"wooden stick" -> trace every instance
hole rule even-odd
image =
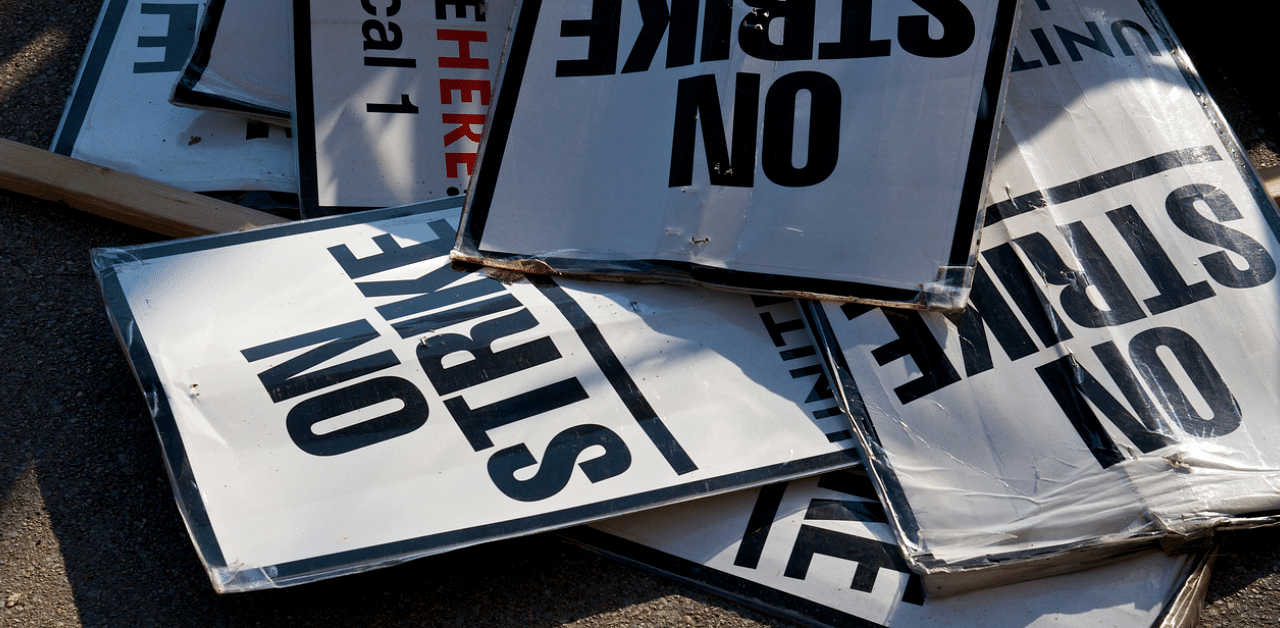
[[[288,221],[284,218],[213,199],[150,180],[0,138],[0,188],[46,200],[63,202],[73,208],[172,237],[183,237],[227,232]]]

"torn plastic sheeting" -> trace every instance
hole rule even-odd
[[[568,275],[701,284],[734,290],[943,309],[960,308],[967,291],[1018,3],[1010,0],[968,0],[924,5],[903,0],[875,4],[802,3],[774,12],[740,3],[687,4],[671,13],[632,3],[523,1],[518,8],[494,106],[454,258],[493,266]]]
[[[1280,217],[1158,11],[1149,1],[1116,0],[1029,6],[1024,12],[978,263],[968,308],[954,317],[830,304],[810,307],[816,319],[827,319],[826,346],[906,555],[931,592],[942,593],[1082,566],[1138,544],[1208,534],[1214,527],[1268,523],[1280,504],[1280,459],[1267,444],[1279,437],[1275,258]]]
[[[293,143],[284,130],[223,113],[195,111],[176,107],[167,102],[168,94],[190,55],[203,2],[196,0],[150,3],[133,0],[105,0],[95,29],[51,148],[53,152],[145,177],[197,193],[258,191],[297,194]]]
[[[288,37],[282,37],[291,27],[289,0],[208,0],[193,52],[171,92],[170,102],[175,105],[201,110],[217,111],[289,128],[292,106],[292,58]],[[229,37],[218,37],[220,31],[235,34]]]
[[[385,6],[352,2],[340,3],[313,0],[294,2],[295,98],[298,168],[304,218],[458,196],[466,192],[478,155],[479,143],[515,1],[397,3]]]
[[[112,320],[151,407],[184,518],[216,589],[234,591],[297,584],[481,543],[853,464],[853,437],[832,395],[812,395],[826,380],[795,302],[670,288],[507,277],[505,282],[451,269],[446,255],[456,230],[461,198],[267,228],[95,253],[95,264]]]
[[[1176,557],[1150,550],[1127,557],[1117,563],[1084,572],[994,588],[938,600],[924,600],[919,579],[904,562],[870,482],[860,470],[846,470],[619,517],[560,532],[574,542],[632,564],[661,573],[799,623],[812,626],[908,628],[982,626],[990,628],[1022,628],[1076,626],[1149,626],[1153,628],[1190,628],[1196,621],[1211,560],[1206,552]]]

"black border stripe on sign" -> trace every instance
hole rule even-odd
[[[525,0],[518,3],[512,25],[511,41],[503,59],[499,87],[491,103],[479,165],[471,184],[456,246],[469,241],[467,248],[475,249],[482,237],[497,179],[502,166],[509,133],[527,64],[529,52],[541,5],[541,0]]]
[[[653,507],[772,482],[799,478],[857,463],[856,450],[848,450],[739,472],[551,512],[399,541],[266,567],[277,574],[274,579],[278,585],[298,584],[320,577],[329,577],[368,570],[371,565],[390,564],[490,541],[571,525],[575,523],[635,512]]]
[[[1171,151],[1143,159],[1044,190],[1038,190],[1007,200],[996,203],[988,207],[983,227],[993,225],[1000,221],[1052,205],[1069,202],[1173,169],[1195,164],[1221,161],[1222,157],[1212,145],[1203,146]]]
[[[541,290],[558,309],[575,330],[588,351],[634,418],[675,472],[681,475],[697,470],[697,466],[653,409],[608,344],[596,324],[578,303],[548,277],[540,276],[528,276],[530,282]]]
[[[192,57],[186,65],[175,87],[174,98],[182,102],[188,102],[185,97],[193,93],[194,89],[201,79],[210,59],[212,46],[215,40],[218,27],[220,23],[225,0],[209,0],[207,4],[194,51]]]
[[[580,526],[555,533],[569,542],[623,563],[682,582],[805,625],[817,628],[829,628],[835,626],[854,628],[887,628],[882,624],[849,614],[828,606],[671,554],[587,526]]]
[[[65,115],[51,151],[66,156],[71,156],[87,116],[107,61],[116,38],[129,0],[109,0],[103,7],[98,27],[94,34],[90,49],[81,68],[80,75],[71,98],[67,106]]]
[[[892,527],[898,537],[899,545],[919,548],[919,523],[893,468],[886,462],[887,457],[845,357],[821,302],[801,301],[801,309],[815,337],[815,341],[823,354],[823,363],[846,409],[846,415],[857,433],[864,468],[876,489],[882,505],[890,515]]]
[[[100,284],[110,320],[123,344],[136,377],[148,401],[148,405],[162,449],[163,458],[172,482],[172,489],[198,552],[205,563],[213,567],[223,567],[226,563],[203,501],[167,396],[162,389],[155,366],[145,342],[135,323],[133,315],[114,267],[98,271]],[[95,252],[94,267],[104,266],[102,258],[110,253]]]
[[[205,91],[198,91],[200,81],[209,64],[221,21],[225,0],[209,0],[205,12],[192,58],[185,67],[174,88],[171,100],[188,106],[206,108],[247,115],[279,119],[287,121],[290,117],[289,112],[273,109]]]
[[[379,207],[373,206],[322,205],[319,199],[318,150],[316,127],[314,64],[318,62],[313,55],[311,26],[311,3],[319,0],[293,0],[294,81],[293,131],[295,142],[301,217],[313,218],[369,211]]]
[[[295,140],[300,207],[303,218],[319,215],[318,182],[317,148],[315,133],[314,88],[311,45],[311,21],[310,0],[293,0],[293,38],[294,44],[293,59],[295,80],[293,132]]]
[[[978,109],[965,178],[963,183],[949,260],[952,266],[968,266],[977,252],[974,231],[979,229],[978,211],[985,199],[990,167],[995,163],[992,158],[999,131],[998,121],[1003,107],[1003,89],[1006,84],[1009,59],[1012,53],[1012,41],[1016,25],[1018,0],[1002,0],[996,14],[995,29],[983,82],[983,103]]]

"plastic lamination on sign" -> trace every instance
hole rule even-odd
[[[234,591],[302,583],[485,542],[847,466],[855,461],[852,437],[794,301],[691,291],[662,286],[631,286],[464,272],[452,269],[446,256],[457,228],[460,198],[427,204],[286,224],[239,233],[97,252],[95,265],[112,319],[152,411],[185,520],[216,589]]]

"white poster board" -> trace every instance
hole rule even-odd
[[[828,304],[813,311],[830,322],[829,345],[848,405],[894,519],[902,547],[933,592],[1042,573],[1051,566],[1075,569],[1142,542],[1175,542],[1223,526],[1265,523],[1249,516],[1280,509],[1280,383],[1279,283],[1275,279],[1280,217],[1155,5],[1147,0],[1062,0],[1026,7],[1010,88],[980,257],[968,306],[962,314],[947,316]]]
[[[1169,628],[1191,626],[1208,580],[1209,561],[1197,556],[1171,557],[1155,550],[1138,554],[1114,564],[1084,572],[999,587],[943,599],[924,599],[918,575],[909,571],[870,483],[862,471],[850,469],[609,519],[559,533],[573,541],[630,563],[674,578],[805,625],[839,628],[1079,628],[1098,626]]]
[[[208,0],[208,4],[192,54],[171,93],[170,101],[176,105],[202,110],[219,111],[288,128],[291,122],[293,71],[289,32],[291,28],[291,5],[289,0]]]
[[[329,2],[317,0],[294,0],[295,105],[300,184],[304,216],[316,216],[393,206],[464,194],[475,166],[489,102],[515,0],[458,0],[434,2]]]
[[[95,264],[113,322],[152,409],[180,506],[216,589],[231,591],[296,584],[470,545],[846,466],[856,461],[847,420],[834,406],[815,349],[794,301],[669,288],[488,276],[451,270],[447,254],[456,230],[461,198],[416,207],[396,208],[126,249],[96,251]]]
[[[455,255],[456,259],[535,272],[699,283],[744,291],[887,303],[919,308],[961,308],[968,283],[1018,3],[1013,0],[969,0],[857,2],[642,3],[605,0],[559,2],[521,1]]]
[[[54,152],[197,192],[259,191],[289,194],[297,193],[293,142],[285,130],[223,113],[193,111],[171,105],[167,98],[192,51],[203,3],[197,0],[177,0],[162,3],[133,0],[106,0],[51,148]]]

